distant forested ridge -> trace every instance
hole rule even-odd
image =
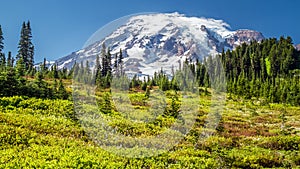
[[[282,37],[278,41],[276,38],[266,39],[260,42],[253,41],[249,44],[243,44],[232,51],[224,51],[219,55],[215,57],[210,56],[204,59],[204,61],[190,64],[191,69],[194,70],[195,75],[199,81],[199,86],[207,86],[207,84],[204,77],[207,76],[207,71],[212,71],[216,74],[221,63],[226,76],[227,88],[229,95],[233,94],[241,96],[247,99],[254,98],[263,98],[267,101],[272,102],[277,102],[286,103],[294,105],[300,105],[300,53],[293,45],[291,37],[286,38]],[[215,70],[206,70],[212,68]]]

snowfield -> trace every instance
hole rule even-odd
[[[124,24],[115,30],[108,36],[87,47],[62,58],[57,60],[56,63],[60,69],[64,67],[71,68],[74,63],[88,60],[92,68],[95,64],[96,56],[100,54],[102,44],[105,43],[106,46],[109,47],[113,55],[117,53],[122,49],[124,57],[125,72],[140,73],[152,75],[156,71],[163,69],[167,72],[171,72],[172,67],[177,68],[180,62],[182,62],[187,58],[194,61],[197,59],[200,60],[209,55],[215,55],[219,53],[224,49],[233,49],[236,45],[240,45],[244,41],[240,41],[236,31],[230,30],[230,26],[222,20],[217,20],[209,18],[190,17],[177,13],[158,13],[154,14],[148,14],[133,16]],[[259,40],[263,37],[247,37],[245,41]]]

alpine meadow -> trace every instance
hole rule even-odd
[[[143,168],[147,169],[172,168],[300,168],[300,50],[294,42],[291,36],[266,37],[260,32],[248,29],[232,30],[228,24],[221,20],[202,17],[192,17],[176,13],[154,13],[140,14],[128,17],[115,27],[108,26],[101,30],[111,32],[105,36],[94,35],[96,39],[81,49],[53,61],[44,58],[42,62],[35,62],[35,51],[38,46],[32,26],[33,22],[28,21],[21,23],[17,54],[4,50],[6,46],[6,32],[0,27],[0,168]]]

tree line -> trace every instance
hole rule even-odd
[[[72,74],[75,81],[80,83],[91,84],[96,84],[99,89],[102,88],[107,88],[111,87],[112,78],[115,77],[121,78],[125,78],[125,72],[123,68],[123,56],[121,48],[118,53],[112,55],[111,52],[110,48],[106,47],[105,43],[102,44],[102,45],[100,54],[96,56],[95,65],[93,69],[91,68],[90,63],[87,59],[84,64],[82,60],[80,63],[75,63],[70,71]]]
[[[129,88],[138,88],[145,91],[154,86],[159,86],[163,91],[170,90],[180,90],[181,87],[178,83],[178,78],[185,83],[184,86],[193,86],[188,84],[196,82],[201,93],[208,94],[207,88],[211,88],[213,82],[216,89],[222,91],[227,91],[230,98],[233,95],[237,95],[247,99],[255,98],[258,99],[263,99],[268,102],[281,103],[285,103],[293,105],[300,105],[300,52],[294,48],[291,37],[280,37],[280,39],[272,38],[266,39],[259,42],[253,41],[248,44],[244,43],[233,50],[227,50],[216,56],[210,56],[206,57],[202,60],[193,61],[188,59],[183,63],[177,71],[172,70],[172,77],[166,75],[163,70],[154,73],[153,77],[148,76],[141,80],[136,75],[130,79],[126,78],[121,80],[129,84]],[[105,48],[105,44],[103,44],[101,54],[97,57],[95,70],[96,78],[90,80],[95,82],[99,86],[106,88],[110,87],[110,84],[114,76],[124,75],[122,50],[112,57],[109,48]],[[188,72],[192,73],[194,80],[186,79]],[[222,88],[226,82],[226,89]]]
[[[58,70],[57,64],[53,64],[49,69],[45,59],[38,69],[34,66],[34,46],[32,43],[32,36],[30,22],[23,22],[18,47],[18,53],[14,59],[10,51],[6,57],[3,51],[4,45],[4,39],[2,30],[0,24],[0,86],[2,89],[1,96],[23,95],[48,98],[67,97],[66,90],[61,80],[73,78],[80,83],[91,83],[96,84],[98,88],[109,88],[112,84],[113,78],[117,76],[121,83],[113,84],[121,86],[129,84],[129,88],[138,88],[145,91],[149,94],[149,90],[154,86],[159,86],[163,91],[170,90],[180,90],[181,86],[177,83],[179,79],[184,82],[184,87],[192,87],[191,83],[197,83],[201,92],[208,94],[207,88],[211,88],[213,83],[222,91],[227,90],[230,97],[233,94],[243,97],[247,99],[254,98],[262,98],[268,102],[285,103],[296,105],[300,105],[300,52],[295,49],[290,37],[280,37],[280,39],[273,38],[262,40],[261,42],[253,41],[249,44],[245,43],[239,46],[234,51],[227,50],[216,56],[210,56],[206,57],[201,60],[192,61],[187,59],[176,71],[172,70],[172,76],[166,75],[163,70],[155,73],[152,77],[148,76],[141,80],[136,75],[130,79],[125,75],[122,50],[112,55],[110,50],[103,42],[100,54],[96,56],[96,61],[93,70],[89,61],[79,63],[75,63],[70,71],[65,68]],[[192,73],[194,80],[186,79],[188,72]],[[225,79],[221,79],[220,69],[222,66]],[[226,79],[226,89],[220,89]],[[53,80],[49,84],[49,79]],[[48,82],[44,81],[48,78]]]
[[[189,63],[190,68],[197,79],[199,86],[209,87],[211,84],[208,72],[213,75],[218,75],[221,64],[226,77],[227,91],[230,97],[233,94],[243,97],[246,99],[257,98],[257,99],[262,98],[269,102],[281,103],[285,103],[293,105],[300,105],[300,52],[296,50],[290,37],[285,38],[280,36],[280,39],[273,38],[262,40],[261,42],[253,41],[249,44],[245,43],[239,46],[235,50],[229,51],[231,50],[223,51],[221,54],[214,57],[210,56],[206,57],[202,62]]]

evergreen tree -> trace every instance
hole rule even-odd
[[[6,66],[9,68],[12,68],[14,63],[14,60],[10,51],[9,50],[8,54]]]
[[[62,79],[60,79],[58,85],[58,89],[57,94],[59,98],[63,99],[67,99],[68,98],[68,94],[66,90],[62,81]]]
[[[100,58],[98,54],[96,57],[95,73],[95,82],[98,86],[100,84],[102,75],[101,73],[101,69]]]
[[[145,91],[146,91],[147,87],[147,82],[145,80],[142,84],[141,89]]]
[[[119,75],[118,64],[118,56],[116,53],[114,56],[114,66],[113,64],[115,74],[118,78]]]
[[[3,43],[4,39],[2,29],[0,24],[0,70],[4,70],[6,66],[6,61],[5,54],[3,53],[4,45],[4,41]]]
[[[1,25],[0,26],[0,68],[3,69],[4,69],[5,65],[5,61],[6,63],[5,58],[5,54],[3,53],[4,45],[4,41],[3,43],[4,39]]]
[[[57,95],[58,88],[58,84],[56,79],[55,78],[52,85],[52,89],[53,93],[55,99],[56,98],[58,94]]]
[[[118,65],[119,73],[122,77],[124,75],[123,64],[123,56],[122,49],[120,49],[119,54],[118,61]]]
[[[91,83],[91,72],[89,64],[89,62],[90,61],[86,60],[86,66],[84,68],[84,74],[83,75],[84,83],[89,84]]]
[[[105,46],[105,45],[103,42],[101,50],[101,77],[105,79],[102,79],[103,83],[102,85],[99,85],[106,88],[111,86],[110,85],[112,77],[112,59],[109,47],[106,51]]]
[[[112,56],[110,52],[110,50],[108,47],[106,56],[106,60],[107,64],[106,62],[107,69],[106,67],[107,70],[107,74],[110,76],[112,75]]]
[[[100,108],[101,112],[105,113],[103,114],[107,114],[111,113],[112,109],[111,101],[111,97],[109,93],[104,93],[102,105],[101,103]]]
[[[25,64],[27,60],[28,50],[27,52],[28,48],[27,39],[28,39],[26,33],[26,24],[27,23],[23,22],[21,30],[21,33],[19,43],[18,50],[19,48],[18,53],[16,59],[20,60],[21,58]]]
[[[4,53],[0,53],[0,70],[4,71],[6,67],[6,58]]]
[[[32,33],[31,28],[30,21],[28,21],[26,27],[27,25],[26,30],[26,34],[28,38],[28,57],[27,55],[28,61],[28,66],[29,70],[33,69],[34,63],[34,47],[32,43]]]
[[[28,20],[27,24],[24,22],[23,21],[21,32],[18,48],[18,50],[17,59],[20,60],[21,58],[25,65],[25,69],[29,71],[31,71],[33,67],[34,63],[34,58],[33,60],[34,54],[34,47],[31,41],[32,41],[32,37],[31,30],[30,22]]]
[[[57,79],[58,78],[59,78],[57,67],[57,66],[56,62],[52,67],[53,68],[52,71],[53,71],[52,74],[53,74],[53,78]]]
[[[37,84],[36,92],[37,90],[38,92],[33,93],[43,98],[46,98],[48,96],[47,93],[48,95],[47,90],[48,92],[47,87],[48,84],[47,83],[43,81],[43,76],[41,72],[37,72],[36,75],[35,80],[35,84]]]
[[[4,53],[3,52],[4,46],[4,41],[3,43],[4,39],[1,25],[0,26],[0,54]]]
[[[46,68],[47,62],[45,57],[41,66],[41,70],[44,74],[47,70],[47,66]]]
[[[106,52],[106,48],[105,43],[102,44],[101,53],[101,64],[102,64],[101,66],[102,70],[101,68],[101,73],[102,77],[105,77],[107,75],[108,69],[107,71],[108,66]]]
[[[0,96],[12,96],[17,95],[21,93],[21,85],[19,80],[16,76],[16,73],[14,69],[10,69],[10,70],[2,72],[0,72],[0,87],[1,89]]]
[[[25,75],[25,72],[26,68],[25,64],[23,60],[23,58],[19,58],[18,62],[17,60],[16,68],[17,76],[20,77]]]
[[[40,71],[36,73],[36,77],[35,77],[38,82],[42,82],[42,81],[44,77],[41,71]]]
[[[76,61],[75,62],[72,67],[68,72],[68,73],[67,77],[70,78],[74,78],[75,77],[75,73],[73,72],[75,72],[75,68],[77,64]]]
[[[137,75],[134,75],[131,81],[130,88],[134,88],[139,86],[139,81]]]
[[[65,68],[62,68],[59,72],[59,78],[63,79],[67,79],[68,73],[68,69],[64,67]]]
[[[174,95],[176,96],[172,96],[171,102],[169,107],[166,112],[167,117],[168,116],[171,116],[175,118],[177,118],[179,113],[180,105],[177,103],[178,99],[177,94]]]

